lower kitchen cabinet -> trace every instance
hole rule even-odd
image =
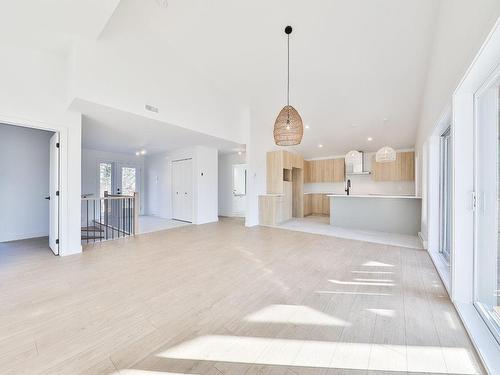
[[[310,194],[304,194],[304,216],[311,215],[329,215],[330,211],[330,205],[329,198],[327,194],[315,193]]]

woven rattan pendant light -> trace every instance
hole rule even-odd
[[[300,144],[303,136],[303,123],[301,117],[295,108],[293,108],[290,104],[290,47],[289,43],[292,30],[292,26],[288,26],[284,29],[287,36],[287,105],[282,109],[278,115],[274,125],[274,136],[275,144],[279,146],[291,146]]]

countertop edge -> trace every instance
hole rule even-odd
[[[326,196],[333,198],[339,197],[340,198],[378,198],[403,199],[421,199],[421,197],[415,196],[395,195],[347,195],[333,194],[329,194]]]

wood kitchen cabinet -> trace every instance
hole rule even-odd
[[[266,183],[267,193],[278,194],[283,194],[283,181],[292,181],[292,172],[293,168],[303,169],[303,158],[301,155],[279,150],[279,151],[267,152],[266,163]]]
[[[380,163],[375,161],[375,156],[373,157],[372,168],[372,178],[376,181],[415,181],[415,152],[398,152],[396,155],[396,160],[392,162],[388,162]]]
[[[304,194],[304,200],[303,198],[304,206],[304,216],[307,216],[312,214],[312,194]]]
[[[339,158],[337,159],[328,159],[316,160],[304,161],[304,183],[340,182],[344,182],[344,158]]]
[[[315,193],[310,194],[304,194],[304,216],[311,215],[329,215],[330,211],[330,203],[329,198],[327,194]]]

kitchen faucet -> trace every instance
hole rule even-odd
[[[345,192],[347,193],[348,196],[350,194],[351,182],[349,178],[347,181]]]

